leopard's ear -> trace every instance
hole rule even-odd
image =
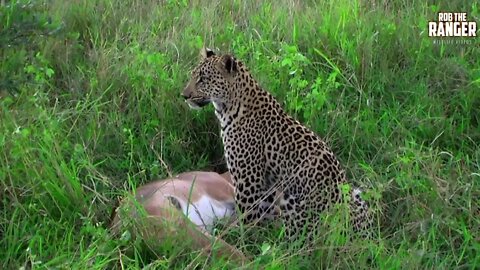
[[[222,58],[224,65],[224,67],[228,73],[232,73],[237,71],[237,65],[236,60],[232,55],[226,54],[228,55],[224,55]]]
[[[204,47],[203,47],[200,52],[201,58],[204,59],[208,58],[214,55],[215,55],[214,51],[208,48]]]

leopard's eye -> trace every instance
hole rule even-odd
[[[197,80],[197,84],[200,83],[204,82],[203,81],[203,77],[200,76]]]

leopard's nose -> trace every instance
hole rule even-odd
[[[192,88],[190,84],[190,82],[183,90],[181,93],[181,95],[185,100],[191,98],[192,94]]]

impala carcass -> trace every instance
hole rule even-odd
[[[141,234],[142,239],[152,248],[159,245],[169,237],[173,236],[178,243],[195,250],[201,250],[202,253],[231,260],[244,264],[247,260],[243,253],[218,237],[212,236],[212,231],[216,220],[220,218],[231,218],[235,215],[234,190],[228,173],[223,174],[195,171],[180,174],[176,177],[152,182],[138,188],[133,200],[124,200],[115,211],[111,229],[116,233],[121,233],[124,226],[128,223],[134,227],[136,234]]]

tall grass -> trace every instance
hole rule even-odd
[[[314,256],[307,258],[290,254],[275,231],[257,237],[248,232],[234,231],[225,237],[255,259],[249,267],[270,269],[361,268],[402,269],[472,269],[480,267],[480,55],[478,38],[465,45],[437,45],[427,35],[427,22],[435,19],[438,11],[462,11],[479,23],[479,5],[474,1],[372,1],[307,1],[281,0],[271,4],[261,1],[150,1],[89,0],[59,1],[12,0],[0,6],[0,179],[0,268],[89,268],[136,267],[183,268],[192,264],[198,253],[184,253],[167,243],[160,256],[153,256],[137,241],[111,238],[107,228],[111,212],[117,199],[141,184],[182,171],[197,169],[225,169],[222,159],[222,147],[212,108],[191,112],[179,96],[197,59],[198,51],[204,44],[224,52],[232,52],[246,63],[263,86],[278,98],[289,112],[326,139],[346,168],[350,179],[364,189],[378,215],[379,238],[372,241],[341,238],[340,234],[326,233]],[[226,263],[199,261],[198,265],[221,269]]]

